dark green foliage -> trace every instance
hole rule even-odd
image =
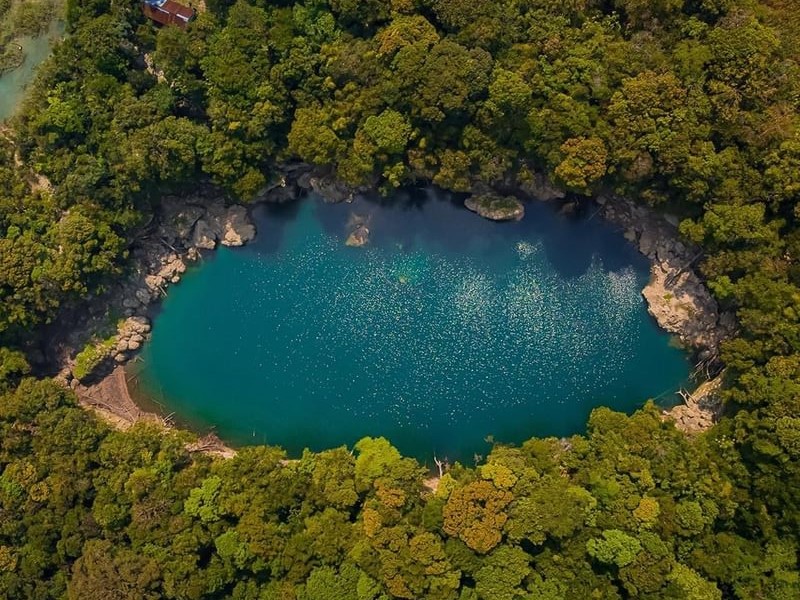
[[[42,69],[14,126],[0,135],[0,339],[0,473],[0,589],[8,598],[196,598],[377,599],[628,598],[800,598],[797,562],[800,503],[800,124],[800,19],[789,0],[549,0],[497,1],[438,0],[253,2],[217,0],[186,30],[151,27],[134,2],[68,1],[69,35]],[[723,348],[729,415],[710,432],[689,440],[663,421],[652,405],[630,418],[601,408],[592,413],[587,435],[564,440],[531,440],[518,448],[497,447],[479,468],[454,467],[431,493],[422,486],[422,469],[381,438],[288,461],[278,448],[250,447],[230,461],[213,461],[186,451],[187,436],[140,425],[126,433],[111,433],[75,405],[71,395],[50,382],[25,379],[30,367],[19,351],[35,329],[121,273],[138,226],[149,219],[163,189],[209,179],[246,201],[262,188],[275,164],[298,159],[321,165],[346,182],[388,188],[423,179],[459,191],[545,173],[579,195],[612,190],[683,214],[682,233],[705,248],[700,267],[723,308],[736,312],[740,330]],[[144,52],[152,57],[157,70],[145,70]]]
[[[736,522],[735,514],[749,506],[716,448],[722,442],[705,436],[691,441],[662,421],[652,405],[630,418],[601,408],[593,414],[589,434],[566,441],[534,440],[519,448],[496,447],[485,464],[472,470],[457,466],[440,481],[436,493],[420,487],[420,468],[381,439],[364,439],[356,445],[355,456],[342,447],[287,462],[278,448],[248,447],[228,461],[189,454],[185,446],[192,436],[141,423],[126,433],[111,432],[73,402],[72,395],[51,382],[24,379],[17,389],[0,397],[0,583],[10,598],[44,597],[103,598],[113,589],[119,598],[269,597],[279,592],[289,598],[478,598],[490,600],[523,597],[663,597],[722,598],[720,589],[735,589],[734,598],[792,597],[798,593],[795,537],[760,538]]]

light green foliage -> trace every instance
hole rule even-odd
[[[495,107],[505,115],[512,116],[516,114],[525,114],[532,100],[532,89],[518,73],[497,67],[493,73],[493,78],[488,88],[489,94],[489,100]]]
[[[417,43],[427,46],[431,46],[439,41],[439,34],[433,25],[422,15],[398,15],[386,27],[376,34],[376,40],[379,45],[379,52],[384,55],[391,54],[404,47]]]
[[[340,573],[329,567],[316,568],[311,574],[299,596],[299,600],[360,600],[357,588],[359,577],[359,570],[351,564],[346,564]]]
[[[30,372],[30,367],[23,353],[9,349],[4,347],[0,347],[0,393],[8,392],[15,387],[19,379]]]
[[[489,463],[480,467],[479,470],[482,478],[490,481],[499,489],[509,489],[513,488],[518,478],[510,468],[502,464],[496,463]]]
[[[211,476],[204,480],[201,486],[192,490],[184,505],[184,510],[188,515],[197,517],[203,522],[207,523],[212,522],[218,519],[220,514],[220,508],[218,502],[219,491],[223,481],[217,476]],[[230,537],[225,541],[230,542]]]
[[[543,544],[549,537],[556,540],[566,538],[584,526],[597,503],[590,493],[581,487],[573,486],[559,478],[548,477],[532,487],[523,497],[515,501],[510,510],[510,517],[506,527],[509,536],[516,541],[526,539],[535,544]]]
[[[357,488],[362,491],[368,489],[376,479],[390,475],[393,468],[401,463],[403,459],[398,451],[384,438],[371,438],[367,437],[356,443],[355,448],[358,454],[355,464],[355,480]]]
[[[234,530],[229,530],[219,536],[213,541],[217,552],[220,557],[233,563],[236,567],[241,569],[246,567],[250,558],[250,554],[240,535]],[[200,520],[206,520],[202,515]]]
[[[647,528],[652,527],[657,520],[660,512],[660,507],[657,499],[652,497],[645,496],[640,500],[638,505],[633,512],[634,517],[640,522],[642,527]]]
[[[605,174],[606,170],[607,152],[603,141],[598,138],[571,138],[563,143],[560,149],[563,154],[564,158],[554,171],[555,175],[569,188],[584,192],[588,192],[591,186]]]
[[[676,507],[676,521],[682,531],[688,534],[697,534],[703,529],[706,524],[706,520],[703,513],[703,509],[697,501],[680,501]]]
[[[404,150],[411,136],[411,126],[406,117],[394,110],[386,110],[376,116],[371,116],[367,118],[363,126],[363,130],[380,151],[389,154],[399,154]]]
[[[722,594],[718,588],[713,583],[703,579],[700,575],[690,568],[681,564],[676,564],[668,579],[678,587],[687,600],[718,600],[722,598]]]
[[[419,42],[401,49],[394,58],[393,65],[396,84],[402,99],[400,105],[405,110],[410,110],[411,115],[431,122],[440,122],[449,114],[456,116],[469,110],[468,102],[487,88],[492,57],[485,51],[478,49],[470,49],[445,39],[428,48],[426,44]]]
[[[116,337],[114,336],[102,341],[91,343],[75,356],[75,364],[73,368],[73,376],[80,381],[91,375],[94,371],[109,355],[116,343]]]
[[[603,531],[602,538],[593,538],[586,543],[586,549],[590,556],[602,563],[623,567],[633,562],[638,554],[641,550],[641,543],[635,538],[619,530],[612,529]]]
[[[329,164],[337,158],[339,153],[343,148],[342,142],[335,132],[326,122],[326,115],[319,109],[305,108],[297,111],[288,140],[290,151],[307,161],[314,164]]]
[[[530,561],[530,556],[519,548],[503,546],[497,549],[489,555],[480,570],[475,574],[476,584],[476,589],[479,598],[487,600],[513,600],[519,596],[521,591],[520,585],[530,571],[529,565]]]

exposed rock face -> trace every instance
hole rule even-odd
[[[721,374],[714,379],[706,382],[699,386],[693,394],[684,396],[684,403],[664,412],[664,417],[673,419],[678,428],[689,433],[695,433],[703,431],[710,427],[717,421],[721,414],[723,405],[719,393],[722,385],[723,375]]]
[[[524,215],[524,207],[520,201],[510,196],[506,197],[492,194],[486,194],[482,195],[474,195],[466,199],[464,203],[465,207],[485,218],[497,221],[520,220]]]
[[[369,229],[363,225],[359,225],[348,237],[345,243],[347,246],[356,247],[361,247],[367,244],[369,240]]]
[[[347,202],[352,202],[354,198],[356,190],[339,181],[332,176],[328,175],[311,175],[306,178],[297,181],[301,185],[307,182],[308,187],[324,199],[324,201],[332,203]]]
[[[535,173],[530,177],[526,178],[517,182],[517,187],[524,193],[539,201],[547,202],[562,199],[566,197],[566,192],[562,189],[551,182],[545,175],[539,173]]]
[[[112,357],[116,360],[120,355],[123,360],[127,359],[127,352],[139,350],[141,346],[149,336],[151,328],[150,322],[148,318],[143,316],[134,316],[128,318],[118,326],[116,346],[112,352]]]
[[[238,205],[226,207],[222,198],[216,197],[208,198],[198,196],[189,198],[177,198],[169,197],[163,200],[159,226],[156,232],[160,239],[171,246],[187,249],[194,248],[207,250],[214,249],[218,243],[230,246],[239,246],[252,240],[255,236],[256,232],[245,207]]]
[[[223,222],[223,226],[221,234],[221,244],[228,246],[241,246],[250,241],[255,237],[256,231],[255,227],[249,219],[246,209],[240,205],[235,205],[228,208],[226,216]]]
[[[657,258],[651,268],[651,280],[642,292],[647,302],[649,312],[663,329],[678,336],[684,344],[693,347],[715,348],[719,341],[716,336],[719,319],[716,303],[707,289],[692,270],[681,270],[684,265],[677,259],[668,257],[664,259]]]
[[[256,231],[244,207],[240,205],[233,205],[227,208],[220,203],[212,203],[207,206],[204,217],[198,220],[195,226],[193,238],[194,245],[203,249],[214,249],[217,242],[227,246],[241,246],[254,238]]]
[[[287,174],[278,176],[260,191],[256,195],[252,202],[258,202],[281,203],[290,202],[298,199],[300,194],[300,189],[297,183],[297,178],[312,168],[308,165],[298,165],[293,168],[286,167]]]
[[[203,220],[198,220],[194,228],[191,239],[191,244],[199,249],[213,250],[216,246],[217,235],[209,224]]]
[[[266,192],[263,198],[258,198],[257,201],[263,201],[273,203],[285,203],[294,201],[298,199],[300,195],[300,188],[293,182],[289,182],[282,186],[276,187]]]
[[[212,250],[219,244],[230,246],[240,246],[252,240],[257,233],[244,206],[236,205],[226,207],[223,199],[217,195],[205,196],[199,193],[189,198],[168,197],[162,200],[156,224],[147,235],[140,238],[132,249],[132,271],[130,276],[117,284],[104,304],[90,305],[87,315],[80,315],[80,322],[56,351],[61,357],[58,362],[67,366],[63,380],[68,383],[75,355],[86,347],[93,338],[108,336],[97,332],[108,331],[107,315],[109,311],[124,314],[127,318],[118,325],[112,346],[104,354],[109,362],[120,364],[130,359],[142,346],[149,334],[150,326],[147,314],[150,304],[159,300],[166,294],[169,285],[179,282],[188,262],[199,258],[201,250]]]
[[[720,343],[735,332],[735,317],[730,313],[720,313],[717,304],[693,267],[701,255],[701,250],[681,241],[677,230],[678,220],[668,215],[661,215],[621,198],[599,197],[597,201],[606,219],[622,227],[626,239],[635,244],[639,251],[651,260],[650,281],[642,293],[647,302],[649,312],[663,329],[678,336],[683,344],[696,350],[701,360],[715,356]],[[717,421],[722,411],[722,401],[718,393],[722,383],[722,375],[701,384],[692,395],[683,394],[685,403],[664,412],[665,417],[674,420],[676,427],[689,433],[699,432],[709,428]]]
[[[694,262],[700,257],[700,250],[681,241],[677,229],[677,220],[640,207],[627,200],[619,198],[599,197],[598,201],[605,218],[623,228],[625,238],[636,245],[639,251],[651,260],[651,279],[642,292],[648,304],[648,310],[662,328],[678,336],[684,345],[702,351],[714,352],[722,340],[733,333],[733,320],[731,315],[720,314],[716,303],[705,285],[693,269]]]
[[[192,230],[200,218],[205,214],[205,210],[204,206],[196,204],[186,204],[183,200],[173,197],[169,197],[162,200],[161,207],[161,222],[169,224],[174,236],[173,239],[168,241],[173,242],[189,239],[192,234]],[[162,227],[162,233],[170,233],[166,228]]]

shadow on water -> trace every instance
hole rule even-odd
[[[560,215],[551,204],[536,202],[525,203],[526,215],[520,222],[495,223],[479,217],[462,206],[465,196],[428,187],[403,189],[386,198],[377,194],[360,196],[351,203],[327,204],[314,194],[310,194],[300,202],[315,202],[315,217],[328,235],[344,240],[358,224],[365,224],[371,232],[369,244],[373,247],[411,252],[421,247],[435,249],[447,256],[456,256],[506,245],[509,239],[538,240],[554,270],[563,278],[577,278],[584,274],[600,255],[605,271],[619,271],[630,266],[639,272],[647,271],[647,260],[628,244],[620,244],[619,234],[602,221],[585,215],[576,217]],[[299,202],[280,205],[261,205],[252,212],[260,234],[250,250],[270,254],[277,252],[281,246],[285,228],[298,214]]]
[[[257,226],[258,235],[254,241],[246,247],[245,251],[251,251],[264,254],[276,254],[280,249],[283,242],[286,227],[296,218],[300,208],[299,201],[279,204],[261,204],[255,207],[252,212],[252,217]]]

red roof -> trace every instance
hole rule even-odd
[[[142,4],[143,13],[154,21],[166,25],[173,24],[185,29],[188,23],[195,15],[195,10],[172,0],[166,0],[161,6],[147,2]]]
[[[161,8],[175,15],[177,15],[187,21],[191,19],[196,12],[191,8],[178,3],[173,0],[167,0]]]

